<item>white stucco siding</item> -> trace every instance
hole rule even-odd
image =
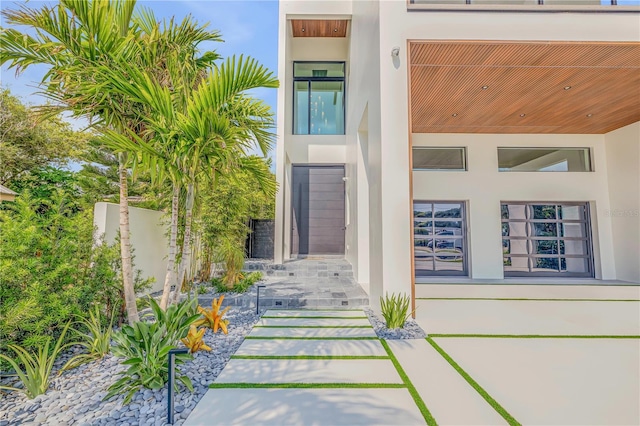
[[[604,135],[605,141],[610,202],[610,210],[603,213],[611,222],[612,226],[613,248],[618,279],[632,282],[640,283],[640,121]]]
[[[616,273],[611,226],[609,195],[607,166],[604,135],[463,134],[413,134],[413,146],[466,147],[468,171],[451,172],[435,171],[415,171],[413,179],[413,199],[418,200],[452,200],[466,202],[468,209],[468,244],[470,251],[470,272],[472,278],[485,279],[499,279],[503,278],[500,206],[502,201],[588,202],[590,206],[596,278],[615,279]],[[498,172],[497,147],[578,147],[590,149],[594,167],[594,172]]]

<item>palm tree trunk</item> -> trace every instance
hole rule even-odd
[[[191,259],[191,228],[192,216],[195,192],[193,183],[190,183],[187,188],[187,194],[185,218],[185,226],[183,246],[182,251],[182,255],[178,271],[177,283],[176,290],[174,294],[173,303],[178,302],[180,296],[182,284],[185,278],[186,271]]]
[[[180,187],[179,183],[174,183],[173,187],[172,208],[171,224],[169,253],[165,279],[162,297],[160,307],[164,310],[167,308],[172,285],[175,285],[177,290],[176,274],[175,269],[175,264],[177,249],[178,214]]]
[[[118,158],[119,162],[120,202],[120,230],[121,252],[124,297],[128,321],[130,325],[140,320],[139,319],[136,302],[136,297],[134,287],[131,249],[130,242],[129,210],[128,205],[128,174],[125,165],[125,158],[124,154],[119,154]]]

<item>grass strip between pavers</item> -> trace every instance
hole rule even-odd
[[[409,391],[426,422],[430,426],[437,426],[437,423],[411,381],[404,371],[399,362],[384,339],[380,339],[380,341],[401,378]]]
[[[372,328],[371,325],[366,325],[348,326],[344,325],[326,326],[301,325],[300,325],[255,325],[254,328]]]
[[[436,297],[432,298],[416,298],[416,300],[462,300],[479,301],[486,300],[509,301],[557,301],[562,302],[566,301],[573,302],[581,301],[596,302],[640,302],[640,299],[593,299],[551,298],[479,298],[465,297],[457,298],[447,297],[439,298]]]
[[[367,336],[345,337],[310,337],[302,336],[298,337],[290,336],[246,336],[245,339],[268,340],[378,340],[378,338],[373,336]]]
[[[365,360],[386,359],[390,358],[387,356],[381,356],[365,355],[361,356],[349,355],[285,355],[281,356],[275,355],[232,355],[230,359],[244,359],[267,360]]]
[[[498,334],[429,334],[429,338],[512,338],[516,339],[520,338],[527,339],[640,339],[640,335],[520,335]]]
[[[303,389],[326,388],[368,388],[372,389],[379,388],[405,388],[406,384],[382,383],[211,383],[208,387],[213,389],[230,388],[294,388]]]
[[[271,319],[369,319],[365,316],[354,317],[344,316],[263,316],[260,318]]]
[[[512,416],[494,399],[467,373],[437,344],[429,336],[425,339],[473,388],[484,398],[486,402],[490,405],[506,420],[509,425],[516,426],[522,425]]]

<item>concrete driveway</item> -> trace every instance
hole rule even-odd
[[[437,286],[425,285],[418,289],[416,320],[431,337],[427,342],[400,342],[391,347],[439,424],[483,424],[514,423],[544,425],[640,425],[640,287],[635,286],[484,286]]]

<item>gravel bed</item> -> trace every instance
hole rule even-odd
[[[376,333],[379,338],[389,340],[412,339],[423,339],[427,337],[426,333],[422,329],[412,318],[407,319],[403,328],[389,329],[386,326],[386,321],[375,313],[369,308],[364,308],[364,311],[368,317]]]
[[[119,364],[121,360],[108,354],[104,359],[84,365],[53,378],[48,392],[31,400],[27,399],[22,393],[12,392],[4,396],[0,396],[0,426],[21,424],[36,425],[116,425],[121,426],[144,425],[166,425],[167,394],[166,389],[156,391],[144,389],[136,394],[129,405],[122,405],[123,396],[117,396],[107,401],[102,400],[107,393],[107,388],[119,377],[118,373],[127,368]],[[218,375],[235,352],[258,319],[253,310],[234,306],[225,316],[230,322],[227,336],[220,332],[214,335],[210,328],[205,332],[204,341],[212,348],[211,352],[202,351],[195,353],[193,360],[179,367],[192,381],[195,388],[193,393],[182,387],[175,397],[175,425],[181,425]],[[56,364],[58,369],[74,352],[70,351],[60,357]]]

